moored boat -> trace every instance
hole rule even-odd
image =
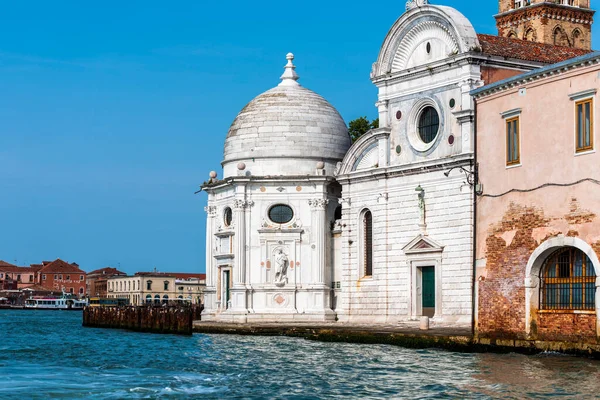
[[[47,297],[39,298],[30,298],[25,301],[25,309],[33,309],[56,310],[82,310],[87,304],[87,300],[81,300],[67,296],[68,295],[63,294],[63,296],[59,298],[51,298]]]

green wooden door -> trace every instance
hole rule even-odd
[[[421,269],[422,275],[422,308],[435,308],[435,271],[434,267],[424,267]]]
[[[224,275],[225,295],[225,308],[227,309],[229,304],[230,296],[230,271],[224,271]]]

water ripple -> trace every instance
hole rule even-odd
[[[2,310],[0,314],[0,355],[0,399],[46,399],[50,398],[129,399],[187,398],[302,399],[350,398],[371,399],[484,399],[495,398],[508,399],[561,397],[566,398],[591,398],[597,396],[597,383],[600,376],[600,362],[545,352],[537,356],[453,353],[440,350],[414,350],[382,345],[361,345],[338,343],[322,343],[295,338],[218,335],[196,335],[189,337],[135,333],[125,331],[81,328],[81,313]]]

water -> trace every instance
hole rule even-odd
[[[457,398],[481,399],[492,398],[518,399],[527,398],[594,398],[600,391],[600,362],[554,354],[546,354],[537,356],[455,353],[439,350],[413,350],[383,345],[363,345],[314,342],[296,338],[217,335],[196,335],[189,337],[158,335],[81,327],[81,312],[0,310],[0,399],[84,398],[88,399],[191,398],[213,399],[246,398],[318,399],[323,398],[408,398],[412,399]]]

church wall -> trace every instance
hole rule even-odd
[[[209,206],[214,216],[208,220],[213,231],[212,269],[207,287],[206,305],[207,313],[219,313],[223,319],[230,314],[233,319],[259,318],[264,319],[285,317],[296,319],[334,317],[331,307],[331,280],[333,276],[331,226],[339,193],[326,177],[316,177],[313,181],[308,177],[302,180],[268,179],[260,178],[257,183],[244,178],[238,183],[215,190],[215,194],[209,196]],[[275,224],[268,218],[268,210],[275,204],[286,204],[294,210],[294,217],[290,222],[282,225]],[[286,281],[280,285],[276,284],[276,255],[279,249],[283,250],[287,258]],[[222,270],[231,270],[231,304],[226,306],[223,300]],[[233,210],[233,223],[228,227],[223,224],[223,217],[226,206]],[[238,218],[243,213],[244,219],[243,225]]]
[[[365,321],[382,322],[414,319],[418,317],[416,301],[420,301],[413,286],[416,277],[411,270],[411,263],[422,262],[440,269],[439,280],[435,283],[440,296],[440,309],[435,313],[438,320],[469,325],[471,317],[473,220],[472,193],[468,185],[462,187],[465,175],[454,172],[448,179],[440,170],[432,173],[357,182],[343,185],[343,196],[351,199],[351,205],[344,204],[342,246],[344,251],[342,286],[344,299],[342,309],[338,311],[340,319],[351,321]],[[442,254],[412,255],[408,257],[402,249],[421,232],[419,226],[420,214],[416,189],[419,184],[425,191],[427,236],[444,246]],[[372,278],[362,277],[360,214],[366,207],[373,213],[373,246],[374,258]],[[388,194],[387,200],[377,195],[383,192]]]

